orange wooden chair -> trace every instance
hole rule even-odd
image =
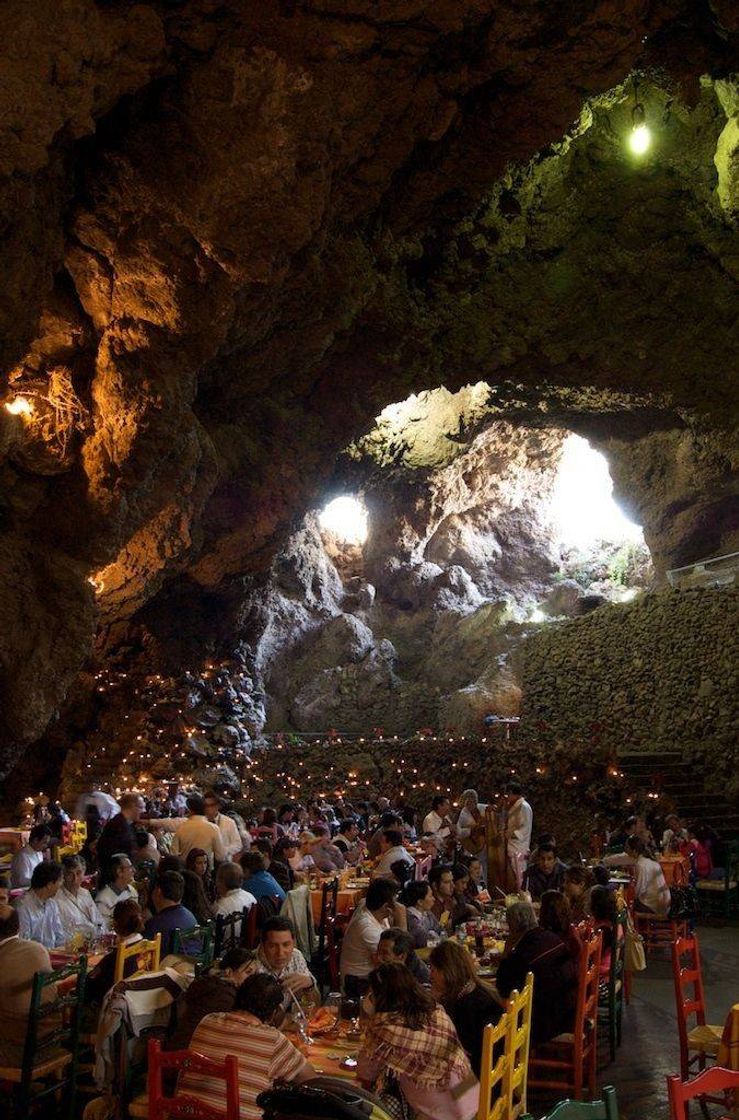
[[[734,1071],[715,1066],[701,1072],[691,1080],[684,1081],[676,1075],[667,1076],[668,1093],[670,1105],[670,1120],[689,1120],[689,1102],[697,1098],[717,1100],[716,1094],[733,1094],[734,1104],[727,1100],[719,1101],[730,1111],[739,1099],[739,1071]],[[730,1120],[728,1116],[721,1120]]]
[[[575,1099],[581,1099],[586,1083],[591,1099],[595,1092],[597,1048],[597,1010],[599,990],[599,974],[602,943],[601,932],[597,931],[585,940],[579,968],[577,1004],[572,1032],[563,1033],[532,1051],[529,1062],[529,1086],[538,1089],[573,1092]]]
[[[148,1044],[148,1120],[226,1120],[239,1120],[239,1098],[238,1059],[234,1056],[227,1056],[222,1063],[202,1056],[190,1050],[162,1052],[158,1040],[151,1039]],[[162,1074],[165,1069],[179,1073],[191,1071],[204,1077],[224,1082],[224,1108],[215,1108],[185,1093],[177,1093],[173,1096],[164,1096]]]
[[[675,990],[680,1053],[681,1077],[684,1082],[696,1071],[690,1068],[695,1065],[702,1071],[705,1067],[707,1058],[716,1059],[724,1026],[706,1024],[704,990],[698,936],[694,934],[691,938],[677,938],[672,947],[672,967]],[[689,1020],[695,1014],[696,1024],[690,1029]]]

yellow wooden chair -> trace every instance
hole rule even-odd
[[[80,851],[84,845],[87,839],[87,821],[75,820],[72,823],[72,829],[70,841],[76,852]]]
[[[153,940],[139,940],[127,946],[120,942],[117,951],[115,974],[115,984],[124,979],[126,962],[132,958],[136,958],[137,972],[153,972],[159,970],[161,949],[161,933],[157,933]]]
[[[514,990],[507,1004],[508,1032],[506,1041],[507,1067],[504,1076],[504,1095],[507,1101],[506,1120],[515,1120],[527,1111],[527,1087],[534,976],[528,972],[523,990],[520,994]]]
[[[495,1025],[489,1024],[485,1026],[483,1036],[479,1100],[477,1120],[508,1120],[508,1098],[506,1092],[506,1081],[510,1058],[508,1049],[509,1017],[506,1011]],[[501,1051],[495,1059],[496,1046]]]

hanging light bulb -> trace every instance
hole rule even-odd
[[[644,107],[638,98],[638,86],[636,78],[634,78],[634,94],[635,102],[632,112],[632,128],[629,138],[629,147],[634,155],[641,156],[650,148],[652,138],[651,132],[647,125]]]
[[[8,412],[13,415],[30,415],[33,410],[32,403],[25,397],[19,396],[5,402],[5,407]]]

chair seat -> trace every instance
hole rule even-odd
[[[688,1048],[700,1050],[711,1055],[717,1055],[723,1031],[723,1027],[719,1025],[711,1025],[707,1024],[694,1027],[688,1034]]]
[[[142,1118],[142,1120],[148,1120],[149,1111],[148,1102],[148,1094],[144,1093],[138,1095],[131,1100],[128,1105],[128,1110],[129,1116],[133,1117]]]
[[[696,889],[723,893],[726,888],[725,880],[700,880],[696,882]],[[735,890],[739,884],[737,880],[732,880],[729,884],[729,890]]]
[[[44,1062],[33,1067],[32,1076],[34,1080],[45,1077],[54,1072],[61,1072],[72,1060],[72,1054],[64,1053],[48,1059]],[[0,1067],[0,1079],[10,1081],[18,1084],[22,1078],[22,1069],[18,1067]]]

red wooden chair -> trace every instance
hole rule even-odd
[[[690,1081],[683,1081],[676,1075],[667,1076],[667,1082],[670,1107],[670,1120],[689,1120],[689,1102],[697,1098],[707,1098],[716,1100],[716,1094],[728,1094],[733,1092],[735,1103],[739,1098],[739,1071],[732,1071],[716,1066],[701,1072]],[[728,1111],[734,1106],[724,1099],[724,1106]],[[728,1115],[720,1120],[731,1120]]]
[[[672,947],[672,966],[675,991],[680,1053],[681,1077],[684,1082],[696,1071],[690,1067],[696,1064],[701,1071],[705,1068],[707,1058],[716,1058],[724,1027],[706,1024],[703,979],[698,939],[695,934],[690,938],[677,938]],[[689,1029],[689,1019],[694,1014],[696,1018],[696,1025]]]
[[[597,1010],[599,990],[599,976],[602,939],[600,931],[596,931],[584,940],[583,951],[580,956],[577,1005],[572,1033],[562,1034],[532,1051],[529,1061],[529,1088],[573,1092],[575,1099],[581,1099],[585,1083],[591,1099],[595,1092],[597,1048]]]
[[[151,1039],[148,1045],[148,1114],[149,1120],[219,1120],[239,1120],[239,1099],[238,1058],[228,1055],[222,1063],[201,1056],[190,1050],[162,1052],[158,1041]],[[206,1077],[223,1081],[225,1086],[225,1109],[215,1108],[185,1093],[165,1097],[162,1082],[163,1070],[178,1072],[191,1071]]]

